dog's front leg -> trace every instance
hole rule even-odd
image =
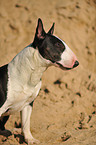
[[[39,143],[39,141],[33,138],[33,137],[30,131],[30,120],[32,109],[33,104],[32,106],[32,104],[34,103],[30,104],[24,107],[24,109],[20,112],[21,116],[21,124],[22,132],[24,136],[25,140],[28,144]]]

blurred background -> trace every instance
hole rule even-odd
[[[42,87],[38,97],[34,104],[32,117],[31,122],[31,129],[34,137],[40,140],[40,145],[54,145],[52,144],[61,145],[96,145],[96,81],[96,0],[52,0],[15,0],[0,0],[0,66],[10,62],[24,47],[28,45],[33,41],[38,18],[41,18],[43,22],[46,33],[52,25],[53,22],[55,22],[55,29],[54,34],[66,42],[76,55],[80,63],[79,67],[73,70],[64,72],[58,68],[50,67],[44,74],[42,80]],[[0,136],[1,144],[8,145],[12,144],[16,145],[20,143],[18,137],[16,139],[13,135],[4,141],[3,143],[4,137]],[[14,117],[10,117],[10,119],[6,126],[9,130],[15,127],[14,122],[19,122],[19,112]]]

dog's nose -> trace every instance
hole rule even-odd
[[[73,68],[78,66],[79,64],[80,63],[76,60],[73,66]]]

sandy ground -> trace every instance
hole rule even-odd
[[[18,53],[26,46],[31,43],[34,37],[35,30],[39,16],[43,21],[46,32],[51,26],[54,21],[55,23],[55,34],[66,42],[76,55],[80,63],[79,67],[73,70],[64,72],[58,68],[50,67],[44,74],[42,79],[43,81],[41,90],[37,98],[34,103],[33,112],[31,118],[31,130],[34,137],[40,141],[40,145],[96,145],[96,0],[45,0],[0,0],[0,66],[7,63],[11,61],[14,56]],[[7,124],[6,123],[6,128],[12,132],[12,135],[7,137],[0,135],[0,145],[17,145],[21,144],[26,145],[20,138],[20,131],[13,131],[13,128],[17,126],[16,123],[19,124],[20,120],[19,113],[11,116]]]

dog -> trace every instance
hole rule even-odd
[[[37,140],[33,138],[33,137],[30,131],[30,118],[32,110],[33,103],[39,92],[41,87],[41,80],[43,73],[48,67],[53,65],[59,67],[64,70],[69,70],[78,66],[80,64],[79,63],[75,55],[63,40],[62,40],[56,36],[53,35],[54,29],[54,22],[53,24],[49,31],[46,33],[43,27],[43,24],[41,19],[39,17],[37,25],[34,39],[32,43],[26,47],[19,53],[15,56],[11,62],[1,67],[0,68],[0,130],[5,130],[5,125],[10,115],[14,113],[15,112],[20,111],[21,115],[21,125],[22,133],[24,136],[26,142],[29,143],[33,144],[33,143],[37,142]]]

